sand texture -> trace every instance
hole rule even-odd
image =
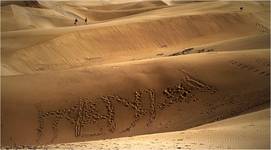
[[[110,1],[55,1],[1,2],[1,144],[6,148],[24,148],[125,149],[185,149],[270,148],[269,112],[270,96],[270,3],[262,1],[258,2],[249,1],[237,2],[223,1],[201,2],[181,2],[168,0],[160,1],[131,1],[114,0]],[[78,25],[73,24],[74,18],[78,18]],[[84,17],[88,17],[88,24],[84,23]]]

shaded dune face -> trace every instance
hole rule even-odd
[[[39,111],[39,126],[38,128],[39,140],[43,138],[44,130],[45,126],[44,122],[52,117],[54,121],[51,128],[55,131],[53,136],[51,140],[53,143],[57,135],[57,131],[59,123],[64,120],[68,120],[71,125],[74,126],[74,136],[77,137],[97,136],[108,133],[110,134],[118,132],[121,133],[126,133],[131,131],[135,132],[133,129],[138,126],[139,122],[143,121],[147,122],[140,125],[151,126],[154,120],[156,120],[156,115],[162,112],[172,105],[176,105],[178,103],[185,103],[196,102],[195,93],[200,92],[206,92],[212,94],[217,91],[212,87],[192,78],[191,76],[186,73],[184,79],[179,81],[179,83],[171,87],[166,88],[161,91],[157,91],[154,89],[141,89],[130,94],[134,96],[131,100],[124,97],[116,95],[111,95],[103,96],[95,98],[86,98],[81,100],[76,104],[69,108],[65,108],[60,110],[45,112]],[[132,117],[130,125],[127,121],[125,124],[128,124],[123,128],[119,127],[120,122],[123,126],[124,121],[119,119],[120,113],[117,109],[123,107],[123,106],[129,109],[128,114],[132,112],[132,116],[127,115],[126,117]],[[87,134],[87,130],[89,124],[95,124],[101,121],[105,122],[105,125],[101,127],[98,131]],[[97,110],[97,106],[101,108],[101,107],[106,109],[106,113],[102,115],[101,110]]]
[[[167,6],[167,4],[162,1],[140,1],[138,2],[132,2],[121,4],[114,4],[106,5],[90,6],[86,7],[90,9],[103,10],[128,10],[144,8],[148,7],[163,6]]]
[[[184,147],[187,149],[208,149],[223,148],[227,149],[232,148],[238,149],[236,148],[256,147],[260,149],[264,148],[269,147],[269,129],[270,124],[269,120],[270,108],[265,109],[247,114],[243,114],[235,117],[197,127],[183,131],[170,132],[144,135],[111,139],[103,140],[80,142],[69,143],[53,144],[48,146],[44,146],[44,148],[54,148],[67,149],[71,147],[77,149],[83,148],[86,149],[92,149],[93,147],[96,149],[106,149],[111,146],[114,145],[115,148],[122,149],[130,149],[134,148],[147,149],[158,149],[162,147],[165,149],[180,149]],[[231,139],[238,140],[238,143],[233,143]],[[258,138],[262,140],[254,140]],[[254,130],[247,130],[252,128]],[[39,147],[43,148],[42,146]]]
[[[104,21],[106,20],[119,18],[136,14],[138,14],[149,11],[153,10],[160,9],[167,6],[166,4],[161,1],[141,1],[139,2],[133,2],[121,4],[112,4],[104,5],[92,6],[88,6],[78,10],[77,8],[72,5],[68,5],[72,8],[77,12],[83,14],[87,17],[92,21]]]
[[[9,145],[14,141],[18,144],[26,145],[33,144],[44,144],[101,139],[152,133],[181,130],[237,115],[256,106],[269,103],[269,66],[261,63],[268,63],[268,50],[260,50],[256,51],[226,52],[213,55],[197,54],[170,58],[114,65],[110,65],[88,69],[65,71],[58,74],[50,73],[28,76],[6,77],[2,80],[3,89],[2,104],[6,106],[2,109],[3,135],[2,143]],[[19,126],[26,126],[25,131],[19,131]],[[13,103],[15,102],[21,106],[15,109]],[[25,95],[18,100],[18,95]],[[97,81],[97,77],[104,79]],[[19,121],[20,125],[13,122]],[[25,110],[24,114],[19,113]]]
[[[45,8],[44,6],[40,5],[41,4],[37,1],[33,0],[29,1],[1,1],[1,6],[16,5],[22,6],[25,7],[40,8]]]

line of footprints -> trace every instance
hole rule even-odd
[[[244,64],[235,60],[231,60],[230,63],[235,66],[241,69],[245,70],[250,71],[259,75],[264,76],[270,76],[270,73],[268,68],[266,71],[264,71],[262,70],[257,67],[250,65]]]

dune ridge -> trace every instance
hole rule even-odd
[[[8,50],[2,50],[3,59],[3,63],[19,72],[25,73],[29,73],[42,70],[57,70],[62,68],[66,69],[77,66],[88,65],[92,63],[91,58],[101,58],[102,61],[105,60],[113,59],[119,56],[127,56],[126,60],[130,57],[139,55],[144,52],[146,54],[150,53],[154,51],[185,48],[186,45],[197,45],[210,42],[214,42],[220,39],[216,38],[219,37],[225,39],[238,36],[245,36],[259,32],[256,27],[257,20],[251,19],[251,15],[242,15],[229,13],[231,14],[215,14],[188,16],[183,16],[175,18],[169,18],[146,22],[136,23],[114,26],[91,29],[88,31],[80,31],[69,33],[46,42],[25,49],[21,49],[15,52],[10,54]],[[235,30],[227,27],[232,26]],[[191,20],[198,20],[192,22]]]
[[[41,4],[36,1],[24,1],[20,2],[16,2],[4,3],[7,5],[1,5],[1,9],[2,25],[2,31],[11,31],[31,29],[46,28],[62,27],[69,26],[73,26],[73,22],[75,18],[79,19],[79,25],[85,25],[84,20],[87,16],[89,24],[97,23],[102,21],[111,20],[115,18],[119,19],[119,18],[148,11],[165,7],[167,5],[161,2],[139,2],[135,3],[115,4],[96,7],[95,5],[95,9],[87,7],[80,7],[67,4],[63,5],[59,5],[56,1],[54,5],[46,5],[46,2],[41,2]],[[36,6],[37,4],[41,7],[30,7],[32,5]],[[105,7],[106,9],[102,9]],[[29,8],[28,6],[29,2]]]
[[[174,149],[231,149],[250,149],[248,148],[263,149],[269,147],[268,142],[270,138],[268,133],[270,124],[267,117],[270,113],[270,109],[267,108],[262,110],[243,115],[238,116],[220,121],[193,128],[183,131],[172,132],[144,135],[132,137],[128,137],[112,139],[92,141],[82,142],[68,143],[64,143],[52,145],[44,146],[45,147],[40,146],[38,147],[45,148],[61,148],[66,149],[70,148],[83,149],[107,149],[113,145],[114,148],[125,149],[151,149],[155,148]],[[222,134],[224,138],[218,138]],[[237,133],[243,132],[241,136]],[[239,142],[231,142],[237,140]],[[260,140],[254,140],[256,139],[262,139]]]

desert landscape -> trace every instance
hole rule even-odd
[[[1,148],[6,149],[128,149],[153,149],[158,150],[195,149],[270,149],[270,1],[185,1],[163,0],[150,1],[146,0],[93,0],[91,1],[1,1]]]

